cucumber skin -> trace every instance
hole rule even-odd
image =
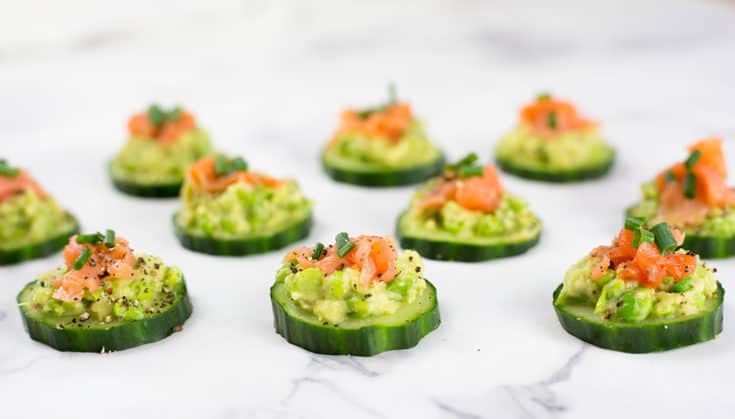
[[[338,327],[327,325],[314,325],[289,315],[281,304],[274,297],[275,285],[271,287],[271,298],[274,317],[274,325],[276,332],[292,344],[315,353],[334,355],[372,356],[386,351],[404,349],[415,347],[423,337],[438,328],[441,322],[436,295],[436,288],[427,281],[427,286],[434,293],[433,306],[409,323],[399,326],[368,326],[357,329],[342,329]]]
[[[145,198],[174,198],[179,196],[180,190],[183,184],[183,182],[153,185],[145,185],[113,178],[111,176],[112,183],[117,190],[128,195]]]
[[[686,234],[684,242],[681,247],[697,254],[702,258],[707,259],[721,259],[735,256],[735,236],[727,237],[695,236],[697,235]],[[631,216],[631,212],[635,205],[630,207],[626,211],[626,216]]]
[[[412,249],[416,251],[423,257],[434,260],[468,262],[480,262],[523,254],[540,242],[541,232],[530,240],[521,242],[487,245],[468,244],[448,242],[404,235],[400,226],[400,221],[405,213],[402,213],[398,219],[396,229],[396,236],[401,247],[405,249]]]
[[[313,217],[311,213],[303,220],[274,235],[249,238],[245,239],[228,239],[224,240],[192,235],[186,232],[176,221],[177,213],[173,217],[173,222],[175,233],[182,246],[190,250],[202,253],[219,256],[242,256],[263,253],[282,248],[290,244],[305,238],[309,235],[313,221]]]
[[[74,227],[70,231],[63,233],[39,243],[27,245],[16,249],[8,250],[0,250],[0,266],[15,264],[25,261],[43,257],[59,252],[68,242],[70,237],[79,232],[79,224],[71,214],[66,214],[74,220]]]
[[[19,306],[25,329],[32,339],[52,347],[60,351],[81,352],[106,352],[122,350],[161,340],[173,333],[176,326],[181,326],[190,316],[193,310],[183,278],[181,283],[176,286],[175,291],[177,295],[176,301],[164,311],[151,317],[114,326],[107,330],[103,329],[93,329],[71,328],[60,329],[26,315],[23,306]],[[32,281],[27,287],[36,281]]]
[[[539,171],[522,167],[515,164],[508,160],[496,157],[496,164],[505,172],[527,179],[547,182],[560,183],[565,183],[596,179],[605,176],[611,169],[615,161],[615,153],[613,152],[609,160],[606,160],[601,166],[583,168],[563,171]]]
[[[559,286],[553,293],[553,301],[554,309],[563,328],[572,335],[584,341],[599,347],[627,353],[645,353],[665,351],[715,339],[723,330],[723,306],[724,290],[718,281],[719,303],[715,310],[686,321],[663,324],[641,326],[613,324],[605,325],[597,324],[580,319],[572,313],[564,311],[563,306],[556,305],[556,299],[564,285]]]
[[[436,160],[430,163],[407,169],[389,170],[378,172],[358,172],[340,169],[329,165],[322,156],[322,165],[326,173],[334,180],[339,182],[362,186],[375,187],[382,187],[403,186],[417,184],[442,173],[445,163],[445,158],[442,153]]]

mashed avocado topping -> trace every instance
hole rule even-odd
[[[47,194],[43,190],[27,172],[23,170],[9,167],[4,160],[0,160],[0,250],[14,250],[25,246],[38,244],[64,234],[71,234],[77,227],[75,219],[61,208],[57,203],[54,198]]]
[[[324,152],[323,159],[329,166],[354,171],[374,171],[410,168],[427,164],[435,161],[441,157],[441,153],[429,140],[421,123],[414,118],[410,105],[396,101],[395,89],[391,86],[389,90],[389,100],[383,105],[360,110],[350,109],[343,111],[339,128]]]
[[[541,223],[524,200],[503,190],[494,166],[481,167],[474,164],[478,157],[472,153],[455,164],[447,166],[443,176],[430,181],[416,192],[411,201],[409,210],[400,220],[402,230],[404,234],[435,238],[443,241],[460,241],[466,243],[479,243],[524,241],[534,237],[540,233]]]
[[[614,152],[606,143],[599,130],[596,123],[581,116],[570,103],[554,99],[547,95],[540,95],[535,102],[522,109],[518,126],[500,139],[495,151],[498,159],[510,162],[515,166],[538,171],[563,171],[602,166],[613,158]]]
[[[291,299],[307,312],[312,313],[323,323],[336,325],[348,319],[359,319],[392,314],[405,305],[413,303],[426,289],[421,258],[416,251],[406,250],[398,254],[394,240],[389,237],[362,235],[353,238],[342,232],[335,237],[335,243],[328,246],[318,243],[314,246],[295,249],[284,258],[284,264],[278,271],[276,281],[284,283]]]
[[[115,179],[147,185],[182,183],[187,166],[204,156],[213,152],[208,134],[198,126],[191,114],[179,108],[167,111],[153,104],[146,113],[136,114],[129,121],[130,138],[111,162],[110,167],[111,174]]]
[[[192,234],[223,239],[250,236],[266,236],[276,233],[304,220],[311,215],[312,203],[303,196],[296,181],[276,179],[247,170],[247,164],[241,159],[228,159],[223,156],[213,157],[209,156],[195,163],[188,169],[187,178],[182,189],[181,198],[182,208],[175,218],[178,224]]]
[[[28,307],[33,316],[56,322],[57,328],[74,327],[89,327],[95,324],[112,324],[142,319],[148,315],[154,315],[169,307],[184,292],[183,276],[177,268],[168,267],[158,258],[146,255],[134,255],[127,240],[117,236],[112,229],[102,233],[83,234],[71,237],[63,253],[65,265],[40,276],[19,297],[20,304]]]
[[[100,287],[92,291],[85,289],[83,297],[75,301],[64,301],[53,297],[55,290],[52,284],[69,272],[69,268],[63,267],[52,270],[39,276],[21,303],[30,307],[37,316],[54,320],[59,328],[87,327],[97,324],[113,325],[132,320],[139,320],[151,315],[157,314],[164,310],[177,299],[176,293],[183,285],[183,276],[179,268],[166,266],[160,258],[147,255],[137,255],[133,277],[122,279],[110,279],[102,282]]]
[[[666,319],[694,315],[704,310],[707,302],[717,293],[717,283],[713,270],[701,263],[699,257],[685,250],[661,251],[662,243],[667,241],[660,236],[677,236],[676,230],[665,230],[660,227],[647,228],[641,220],[637,227],[633,226],[634,231],[627,228],[622,230],[612,246],[601,246],[569,269],[565,276],[562,289],[555,304],[580,304],[592,307],[597,315],[606,320],[628,322],[641,322],[651,319]],[[678,237],[674,246],[682,241],[684,237]],[[642,231],[652,232],[652,236]]]

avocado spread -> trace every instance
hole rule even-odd
[[[302,269],[295,260],[288,261],[278,270],[276,280],[285,284],[290,298],[296,302],[301,309],[314,314],[319,320],[328,324],[336,325],[348,319],[360,319],[393,314],[403,306],[413,303],[424,291],[427,285],[423,275],[423,263],[419,254],[411,250],[400,252],[395,266],[396,276],[389,282],[376,281],[366,284],[360,280],[362,272],[352,267],[338,270],[326,275],[317,267]]]
[[[146,185],[174,184],[183,182],[186,168],[192,163],[200,158],[213,152],[208,134],[202,128],[194,127],[180,134],[175,142],[164,143],[155,139],[132,135],[125,146],[118,153],[110,164],[110,171],[113,178],[130,182]]]
[[[28,189],[0,202],[0,250],[8,250],[38,243],[63,234],[73,232],[76,227],[76,222],[73,217],[64,211],[50,195],[41,196],[32,189]]]
[[[182,273],[178,268],[166,266],[160,258],[147,255],[136,255],[133,275],[129,278],[103,280],[98,288],[93,291],[85,288],[82,298],[65,301],[54,297],[55,288],[52,284],[69,272],[69,268],[61,267],[41,275],[19,296],[19,304],[25,306],[25,312],[34,317],[55,324],[57,328],[73,328],[106,327],[140,319],[163,312],[178,299],[185,286]]]

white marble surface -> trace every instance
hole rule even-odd
[[[261,1],[30,1],[0,3],[0,153],[29,169],[92,229],[114,227],[141,249],[156,253],[185,270],[196,311],[181,332],[159,343],[109,355],[60,353],[29,340],[23,331],[14,300],[19,289],[36,274],[60,263],[60,256],[0,269],[0,418],[50,417],[59,418],[291,418],[545,418],[692,417],[731,418],[735,407],[735,335],[730,326],[732,293],[727,295],[725,332],[714,342],[660,354],[628,355],[586,346],[560,329],[551,307],[551,293],[568,266],[595,245],[610,240],[620,226],[622,209],[637,198],[638,183],[684,154],[684,145],[713,132],[726,137],[729,162],[735,162],[735,10],[734,2],[640,1],[521,1],[307,2]],[[413,189],[375,191],[334,184],[319,171],[317,151],[333,130],[340,106],[380,101],[390,79],[410,99],[435,138],[454,158],[473,149],[488,158],[496,138],[513,124],[519,106],[542,89],[576,100],[587,114],[602,121],[609,138],[619,150],[619,163],[609,177],[599,182],[563,186],[538,184],[505,176],[506,187],[526,197],[546,223],[541,245],[522,257],[479,264],[428,262],[426,271],[438,288],[444,324],[414,349],[367,358],[317,356],[290,345],[273,332],[268,290],[283,252],[245,258],[216,258],[187,252],[177,245],[167,221],[177,202],[134,200],[111,190],[102,164],[123,141],[126,116],[153,100],[187,104],[223,149],[244,155],[256,167],[277,175],[298,176],[306,193],[316,200],[316,226],[309,241],[330,239],[337,231],[391,233],[394,219]],[[714,262],[724,286],[734,287],[735,261]]]

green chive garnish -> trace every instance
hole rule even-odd
[[[668,170],[665,174],[665,181],[668,182],[673,182],[677,180],[677,179],[673,172],[669,171]]]
[[[229,165],[226,157],[222,155],[217,155],[215,158],[215,172],[217,176],[222,176],[228,174]]]
[[[687,169],[691,169],[697,162],[700,158],[702,154],[700,150],[694,150],[686,160],[685,165]]]
[[[644,227],[645,223],[646,222],[642,219],[635,217],[627,217],[625,221],[625,229],[629,230],[634,231],[638,230]]]
[[[324,249],[324,244],[320,242],[318,242],[315,246],[313,250],[311,255],[311,259],[316,260],[318,260],[321,256]]]
[[[232,161],[230,165],[233,170],[231,171],[244,171],[248,169],[248,165],[246,161],[240,157],[238,157],[233,160]]]
[[[81,270],[90,258],[92,254],[91,250],[89,248],[85,247],[86,248],[83,248],[79,256],[75,261],[72,266],[74,270]]]
[[[114,231],[110,229],[107,229],[104,238],[104,245],[109,249],[114,248],[115,246],[115,241],[116,235]]]
[[[0,165],[0,176],[13,178],[17,176],[20,172],[20,170],[16,168],[12,168],[6,165]]]
[[[547,118],[547,123],[548,127],[552,129],[556,129],[557,127],[557,116],[556,112],[551,111],[553,112],[548,113]]]
[[[148,107],[147,114],[149,120],[154,126],[159,127],[163,125],[166,120],[167,115],[166,114],[161,107],[156,104],[154,104]]]
[[[338,248],[342,247],[349,242],[350,242],[348,234],[345,232],[341,232],[335,236],[335,241]]]
[[[347,243],[340,247],[339,246],[338,253],[337,251],[339,257],[343,257],[352,250],[356,246],[354,242],[350,241],[347,242]]]
[[[696,187],[697,177],[691,172],[687,172],[684,181],[684,196],[689,199],[694,199],[696,194]]]
[[[633,246],[636,247],[640,246],[643,242],[654,243],[655,239],[654,234],[650,231],[642,228],[635,231],[634,234]]]
[[[459,169],[459,174],[460,178],[464,179],[475,176],[482,176],[483,174],[484,168],[480,166],[461,166]]]
[[[676,241],[673,236],[671,232],[667,223],[663,222],[652,227],[651,230],[655,237],[655,242],[659,249],[661,253],[668,253],[676,249],[677,245]]]
[[[451,164],[445,166],[445,170],[455,171],[460,169],[465,166],[470,166],[478,160],[478,157],[476,153],[472,152],[467,155],[455,163]]]
[[[101,234],[97,232],[97,233],[86,234],[78,235],[76,238],[76,242],[79,244],[97,244],[101,242],[105,238]]]
[[[536,99],[537,101],[541,101],[550,100],[552,96],[549,92],[543,92],[539,94],[538,94]]]
[[[674,284],[670,290],[670,292],[677,293],[682,293],[687,291],[692,288],[692,282],[693,280],[691,276],[689,276],[685,278]]]
[[[174,109],[167,113],[166,118],[167,121],[174,122],[178,120],[181,117],[182,111],[181,107],[176,106]]]
[[[396,103],[398,99],[397,98],[397,90],[395,84],[391,82],[388,86],[388,105],[392,105]]]

